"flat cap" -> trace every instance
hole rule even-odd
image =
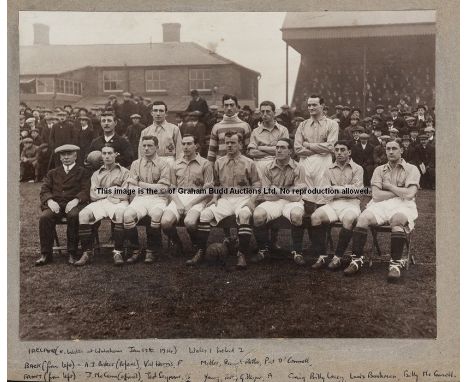
[[[218,106],[216,105],[210,105],[209,108],[210,110],[217,111],[218,110]]]
[[[434,132],[436,131],[433,127],[429,126],[430,127],[426,127],[424,130],[424,132]]]
[[[404,140],[409,141],[410,141],[410,136],[408,135],[402,135],[404,136],[400,139],[403,141],[406,141]]]
[[[362,120],[365,122],[371,122],[372,120],[372,118],[370,117],[366,117]]]
[[[399,111],[399,109],[398,108],[394,106],[394,107],[391,108],[391,111]]]
[[[410,116],[405,119],[408,121],[415,121],[416,119],[414,117]]]
[[[382,118],[378,115],[373,115],[372,117],[373,121],[374,119],[377,120],[382,121]]]
[[[296,121],[301,122],[305,120],[303,117],[298,116],[294,118],[293,121]]]
[[[384,109],[384,106],[382,104],[378,104],[375,108],[376,110],[379,109]]]
[[[393,133],[397,133],[398,135],[399,131],[399,130],[393,127],[391,127],[388,131]]]
[[[33,139],[29,137],[25,138],[21,141],[24,143],[33,143]]]
[[[81,120],[85,120],[90,121],[90,118],[86,116],[81,116],[77,119]]]
[[[418,104],[417,106],[417,110],[421,109],[421,108],[425,110],[426,110],[426,106],[422,104]]]
[[[202,115],[202,113],[200,111],[196,110],[194,111],[193,111],[187,114],[190,116],[194,116],[198,117]]]
[[[419,136],[419,140],[427,140],[429,137],[425,134],[423,134]]]
[[[148,102],[152,102],[151,98],[146,97],[144,98],[143,99],[143,100]]]
[[[65,111],[59,111],[58,110],[57,115],[67,115],[69,114]]]
[[[359,138],[362,139],[369,139],[370,135],[369,137],[369,134],[368,134],[364,132],[364,133],[359,134]]]
[[[379,138],[382,140],[389,140],[392,138],[388,135],[383,135]]]
[[[79,151],[80,149],[81,148],[77,146],[72,144],[67,144],[60,146],[54,150],[55,153],[70,152]]]
[[[363,132],[365,131],[363,127],[361,126],[354,126],[351,128],[351,132],[360,131],[358,132]]]
[[[114,95],[110,95],[109,94],[108,99],[115,99],[118,98]]]
[[[138,114],[132,114],[130,117],[131,119],[136,118],[140,118],[141,120],[141,116]]]
[[[47,113],[51,113],[52,111],[52,110],[47,108],[42,110],[44,111],[42,112]]]
[[[37,120],[33,117],[29,117],[31,118],[27,118],[25,122],[27,123],[31,123],[36,121]]]
[[[335,109],[339,109],[342,110],[343,108],[343,106],[338,104],[338,105],[335,106]]]
[[[343,109],[344,110],[348,110],[349,111],[352,109],[348,106],[344,106]]]
[[[121,95],[129,97],[131,96],[131,93],[127,92],[123,92],[123,94]]]
[[[285,104],[280,107],[282,109],[289,109],[290,108],[289,105]]]

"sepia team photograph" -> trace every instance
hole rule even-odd
[[[282,12],[97,12],[20,10],[19,15],[19,99],[15,113],[19,125],[9,126],[9,133],[18,136],[19,156],[15,157],[19,190],[19,341],[148,339],[337,338],[437,339],[436,239],[437,143],[446,133],[436,114],[436,10],[403,10]]]

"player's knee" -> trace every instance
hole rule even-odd
[[[211,222],[214,218],[213,212],[209,209],[207,208],[202,211],[200,215],[200,222]]]
[[[124,222],[127,223],[135,222],[137,218],[137,213],[133,208],[129,207],[130,208],[126,208],[123,214]]]
[[[161,228],[164,230],[170,229],[174,224],[176,219],[175,220],[175,216],[171,213],[164,213],[161,218]]]
[[[367,212],[363,212],[357,219],[356,227],[363,228],[367,228],[371,225],[372,225],[373,216],[369,213]]]
[[[150,211],[149,215],[151,219],[152,222],[156,222],[160,224],[163,213],[163,212],[161,209],[157,208]]]
[[[249,211],[251,210],[245,209],[245,208],[241,210],[239,214],[239,220],[240,224],[248,224],[252,215],[253,214]]]
[[[298,226],[302,225],[303,220],[304,210],[300,208],[295,208],[291,210],[290,215],[290,220],[292,225]]]
[[[312,226],[316,226],[320,225],[328,220],[322,211],[318,210],[316,210],[311,216],[311,222]]]
[[[344,228],[350,230],[352,229],[355,222],[357,218],[357,214],[353,213],[347,213],[343,216],[342,223]]]
[[[197,214],[189,214],[191,213],[187,214],[184,220],[184,224],[187,230],[194,231],[196,230],[198,225],[199,215]]]
[[[392,227],[392,231],[402,231],[405,225],[407,225],[408,221],[406,216],[402,214],[398,213],[392,216],[390,220],[390,226]]]
[[[254,210],[253,217],[253,221],[255,226],[260,226],[265,224],[267,219],[267,212],[262,208],[257,208]]]
[[[90,210],[86,209],[84,209],[79,212],[79,223],[82,224],[88,224],[92,221],[93,215],[93,214]]]
[[[116,223],[121,223],[123,222],[124,210],[125,209],[117,209],[114,214],[113,221]]]

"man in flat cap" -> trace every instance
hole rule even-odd
[[[336,118],[340,119],[342,114],[343,106],[338,104],[339,105],[335,105],[335,114],[334,114],[329,118],[333,119],[337,119]]]
[[[186,110],[187,113],[198,111],[201,113],[200,120],[204,120],[205,116],[208,114],[209,110],[206,100],[201,97],[200,96],[198,90],[194,89],[192,90],[191,90],[190,94],[192,98]]]
[[[123,96],[123,100],[120,106],[120,115],[117,116],[122,120],[123,126],[123,132],[119,135],[126,135],[127,129],[131,122],[131,115],[132,115],[138,112],[137,107],[135,103],[132,98],[132,94],[129,92],[125,92],[121,95]]]
[[[364,170],[364,176],[363,180],[366,187],[370,186],[370,181],[374,168],[374,161],[373,157],[374,147],[369,142],[368,144],[369,137],[368,133],[363,132],[359,134],[359,143],[352,146],[351,157],[355,163],[361,166]]]
[[[340,129],[344,129],[350,125],[350,117],[351,109],[349,106],[345,105],[342,110],[341,114],[340,121],[339,125]]]
[[[375,148],[376,146],[381,144],[381,140],[380,138],[382,135],[382,130],[380,126],[375,126],[370,135],[369,142]]]
[[[77,258],[79,221],[78,216],[80,211],[86,204],[89,200],[90,183],[88,171],[76,164],[77,154],[79,147],[71,144],[65,144],[55,149],[55,153],[60,159],[61,165],[49,171],[41,188],[40,195],[42,213],[39,222],[39,230],[41,250],[41,256],[36,262],[36,266],[40,266],[52,262],[53,233],[57,222],[62,218],[66,216],[67,222],[67,246],[69,257],[69,262],[74,263]]]
[[[286,127],[288,129],[288,133],[293,127],[293,125],[291,120],[291,116],[290,107],[286,104],[285,104],[281,106],[280,111],[280,112],[276,117],[277,122],[281,125]]]
[[[54,124],[50,132],[49,137],[49,149],[51,150],[52,154],[57,148],[67,144],[76,144],[76,140],[75,136],[74,125],[72,121],[68,119],[68,115],[66,111],[59,111],[57,114],[58,122]],[[61,162],[59,156],[55,154],[54,157],[54,161],[55,167],[60,166]]]
[[[435,174],[436,160],[435,147],[428,144],[428,139],[427,135],[423,134],[419,137],[420,144],[417,148],[418,157],[420,161],[419,169],[421,173],[421,187],[434,190],[435,188]]]
[[[417,146],[411,144],[411,137],[407,135],[404,135],[401,139],[402,153],[402,157],[405,161],[414,165],[418,167],[419,169],[420,162],[418,158],[418,155]]]
[[[130,115],[131,123],[127,129],[127,137],[130,143],[132,148],[133,156],[136,159],[138,156],[138,148],[141,135],[141,132],[145,129],[145,125],[140,122],[142,118],[140,114],[135,114]]]
[[[380,138],[380,144],[374,147],[373,155],[374,163],[375,167],[385,164],[388,160],[385,147],[386,147],[386,143],[391,140],[390,136],[388,135],[381,135]]]
[[[392,107],[391,110],[391,117],[393,122],[392,126],[397,129],[399,130],[402,129],[407,126],[405,119],[400,116],[399,113],[399,109],[396,107]]]
[[[83,167],[87,154],[91,151],[89,149],[92,141],[99,135],[94,129],[88,116],[78,116],[79,127],[75,127],[75,137],[77,145],[80,149],[78,156],[77,163]]]
[[[340,130],[339,135],[339,139],[342,140],[352,141],[353,139],[353,131],[356,131],[356,127],[357,127],[361,128],[359,132],[364,132],[364,127],[363,129],[360,125],[359,127],[360,118],[359,117],[355,115],[351,115],[350,120],[350,125],[345,128],[344,130]]]
[[[424,105],[420,104],[417,107],[417,118],[416,116],[415,126],[419,129],[417,130],[421,130],[427,127],[426,107]]]
[[[435,129],[430,125],[424,129],[424,133],[428,136],[428,144],[433,146],[434,148],[435,146]],[[432,120],[431,123],[432,125]]]
[[[31,137],[27,137],[22,140],[23,146],[20,157],[20,183],[31,179],[33,175],[37,181],[38,178],[37,169],[37,152],[38,148],[33,144],[33,140]]]

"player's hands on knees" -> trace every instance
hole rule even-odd
[[[58,203],[51,199],[50,198],[47,202],[47,205],[51,211],[57,214],[60,212],[60,207]]]
[[[79,202],[80,201],[76,198],[67,203],[67,204],[65,208],[65,213],[67,213],[77,206]]]

